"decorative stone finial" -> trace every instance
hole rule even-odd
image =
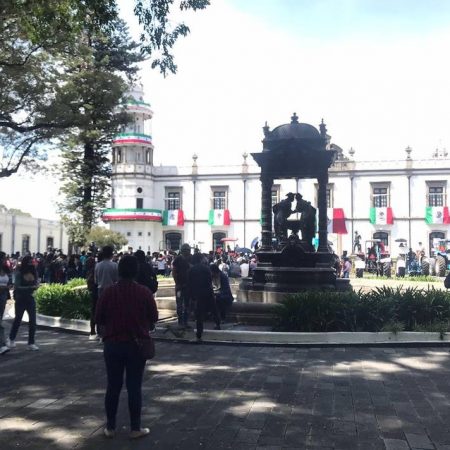
[[[351,158],[353,158],[355,153],[355,151],[353,147],[351,147],[349,151],[349,154]]]
[[[244,152],[242,155],[243,159],[244,159],[244,163],[247,163],[248,153]]]
[[[407,155],[406,159],[409,160],[411,160],[411,156],[412,148],[409,146],[408,145],[405,149],[405,151]]]
[[[295,111],[291,117],[291,123],[298,123],[298,117]]]
[[[198,171],[197,161],[198,157],[197,154],[194,153],[192,156],[193,163],[192,166],[192,173],[193,175],[197,175]]]
[[[323,139],[327,137],[327,131],[326,126],[324,122],[323,117],[319,126],[320,132],[320,133]]]
[[[265,125],[263,128],[263,132],[265,137],[267,137],[270,131],[270,127],[268,125],[266,120]]]

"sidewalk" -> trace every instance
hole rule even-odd
[[[26,352],[24,335],[19,336],[17,349],[0,359],[0,450],[10,450],[19,448],[60,450],[72,448],[83,449],[257,449],[313,449],[368,450],[429,449],[450,450],[450,363],[448,350],[437,348],[334,348],[271,348],[157,343],[157,357],[147,366],[143,388],[143,425],[151,428],[150,436],[138,442],[130,442],[127,438],[128,419],[125,394],[121,399],[118,421],[121,428],[115,440],[105,440],[101,434],[103,426],[103,400],[105,380],[101,345],[87,340],[86,336],[38,330],[39,352]]]

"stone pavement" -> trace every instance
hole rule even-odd
[[[157,358],[148,365],[143,386],[143,425],[151,428],[150,437],[132,443],[127,438],[128,417],[125,394],[121,399],[118,424],[122,427],[114,440],[105,440],[101,433],[104,424],[103,403],[105,376],[100,345],[87,340],[86,336],[38,330],[39,352],[27,352],[23,333],[16,349],[0,359],[0,450],[7,450],[19,448],[56,450],[72,448],[83,449],[250,449],[386,449],[390,450],[419,449],[450,450],[450,361],[448,348],[292,348],[246,347],[157,343]]]

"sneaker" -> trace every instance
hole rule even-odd
[[[130,439],[136,439],[147,436],[150,432],[149,428],[142,428],[139,430],[135,430],[130,432]]]
[[[90,341],[99,340],[99,336],[96,334],[91,334],[90,333],[89,338]]]
[[[110,439],[115,437],[115,430],[111,430],[107,428],[104,428],[103,433],[106,438]]]
[[[10,348],[7,346],[5,345],[0,347],[0,355],[3,355],[10,351]]]
[[[15,341],[8,338],[7,341],[6,346],[11,349],[16,347]]]
[[[28,346],[28,350],[33,351],[38,351],[39,349],[39,347],[37,345],[33,344],[29,344]]]

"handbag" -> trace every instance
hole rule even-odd
[[[155,345],[153,340],[151,337],[147,338],[141,338],[135,337],[134,340],[138,348],[138,350],[142,358],[145,360],[153,359],[155,355]]]

